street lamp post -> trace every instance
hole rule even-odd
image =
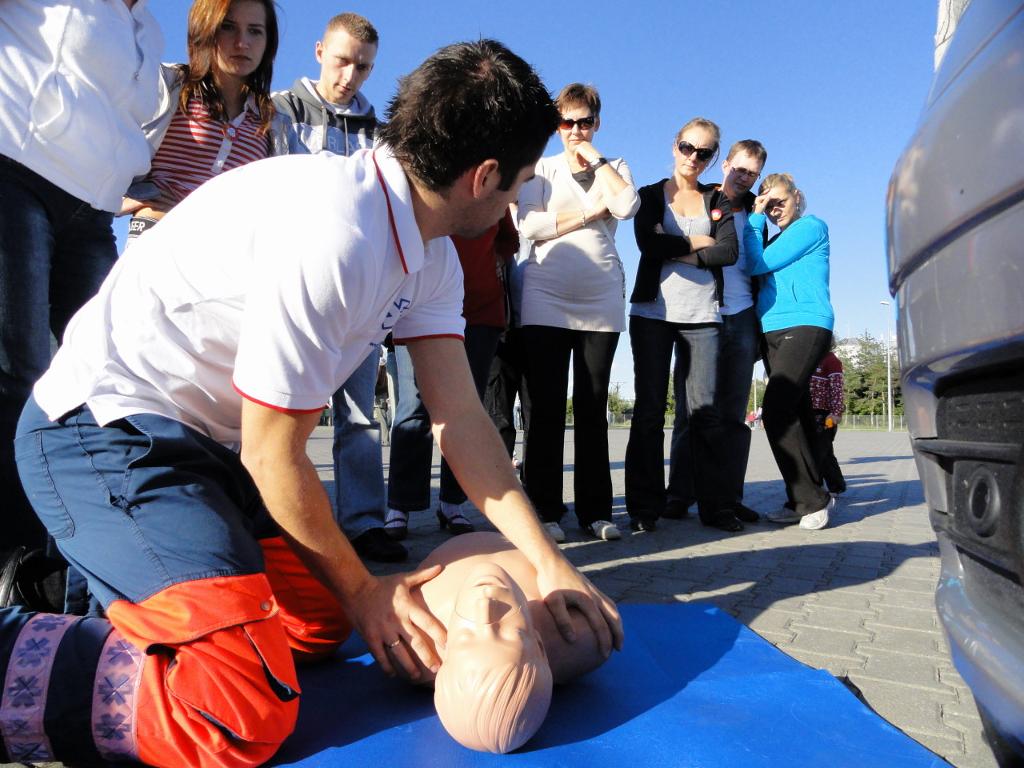
[[[880,304],[886,307],[886,360],[887,382],[887,401],[888,423],[888,431],[893,432],[893,393],[891,375],[891,322],[890,301],[881,301]]]

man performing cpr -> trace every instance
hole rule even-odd
[[[287,156],[254,163],[205,183],[132,246],[91,301],[73,319],[53,364],[37,385],[20,421],[16,449],[20,475],[38,515],[104,612],[103,618],[33,612],[17,605],[0,611],[0,760],[85,762],[128,758],[159,766],[255,766],[269,759],[294,728],[300,702],[294,660],[324,657],[355,627],[385,672],[437,670],[446,630],[413,589],[438,575],[441,566],[379,579],[367,572],[332,517],[329,500],[304,447],[327,399],[389,331],[409,349],[440,447],[468,497],[529,561],[552,620],[569,643],[575,636],[569,608],[582,612],[605,656],[622,643],[617,608],[569,563],[539,525],[475,391],[462,344],[462,277],[449,233],[473,237],[496,222],[529,177],[559,117],[534,70],[500,44],[486,40],[443,48],[402,80],[379,135],[382,146],[352,155]]]

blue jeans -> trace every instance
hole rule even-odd
[[[118,257],[109,212],[98,211],[18,163],[0,155],[0,486],[6,494],[0,536],[4,546],[20,544],[43,545],[46,535],[22,491],[15,465],[13,443],[18,419],[35,382],[48,368],[51,357],[51,333],[59,342],[71,317],[97,290]]]
[[[416,385],[411,356],[405,346],[396,345],[395,351],[398,373],[398,398],[392,430],[388,490],[388,507],[409,513],[430,508],[430,487],[433,446],[430,418]],[[469,365],[478,394],[482,399],[490,367],[502,328],[477,325],[467,325],[465,332],[465,347]],[[441,460],[440,501],[459,505],[467,499],[445,460]]]
[[[625,459],[626,496],[627,510],[633,518],[656,519],[664,509],[666,501],[664,466],[664,422],[672,349],[676,350],[675,380],[676,418],[686,420],[692,425],[686,438],[699,464],[695,472],[699,481],[696,494],[704,507],[712,507],[720,503],[722,491],[720,464],[717,458],[721,453],[721,420],[714,405],[719,329],[717,325],[694,326],[630,316],[630,336],[634,360],[635,394],[634,414]],[[672,475],[678,459],[674,441],[670,463],[669,496],[672,492]]]
[[[721,435],[724,443],[722,471],[726,500],[735,503],[741,502],[751,440],[751,431],[745,421],[751,386],[753,366],[757,358],[760,335],[760,327],[755,308],[751,307],[734,315],[723,315],[719,339],[717,377],[714,399],[721,421]],[[689,438],[687,434],[688,420],[677,409],[677,418],[673,428],[673,455],[670,479],[670,495],[678,499],[688,501],[696,497],[693,477],[694,467]]]
[[[380,426],[373,417],[375,388],[379,359],[379,347],[374,347],[368,356],[332,396],[332,409],[334,434],[333,451],[335,486],[336,518],[346,535],[352,539],[372,528],[383,528],[385,495],[381,449]]]

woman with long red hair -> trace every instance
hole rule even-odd
[[[156,148],[149,174],[132,185],[122,207],[122,213],[133,213],[128,237],[138,237],[199,185],[219,173],[274,154],[287,153],[286,144],[269,95],[273,64],[278,45],[278,28],[275,9],[272,0],[194,0],[188,19],[188,64],[164,65],[163,72],[170,94],[166,111],[150,126],[151,140]]]

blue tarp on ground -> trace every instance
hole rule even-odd
[[[520,751],[501,757],[463,749],[446,734],[433,710],[432,693],[384,676],[354,642],[343,649],[347,658],[305,670],[299,675],[304,697],[297,730],[278,754],[275,764],[311,768],[362,766],[397,768],[503,766],[643,768],[659,766],[799,766],[915,768],[948,764],[884,721],[827,672],[812,669],[786,655],[723,612],[706,605],[678,604],[670,605],[621,605],[627,646],[591,675],[555,690],[549,715],[539,733]]]

